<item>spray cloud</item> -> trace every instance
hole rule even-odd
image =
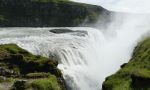
[[[112,20],[110,23],[102,23],[108,26],[105,28],[96,29],[83,27],[70,28],[70,29],[75,30],[83,30],[88,32],[88,34],[84,36],[80,36],[77,34],[65,33],[67,34],[53,34],[49,32],[49,29],[54,29],[52,28],[1,28],[0,33],[0,43],[15,43],[24,48],[35,54],[38,54],[49,57],[49,54],[54,53],[60,58],[60,62],[59,67],[62,71],[64,75],[66,81],[69,87],[74,90],[98,90],[101,88],[102,82],[106,79],[104,78],[116,72],[120,67],[123,63],[127,62],[131,58],[132,52],[134,48],[137,44],[142,36],[146,34],[150,31],[150,19],[148,14],[134,14],[120,13],[111,16]],[[99,25],[99,23],[96,24]],[[10,33],[12,34],[7,34]]]

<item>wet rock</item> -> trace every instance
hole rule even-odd
[[[5,76],[10,77],[11,76],[15,77],[19,75],[19,74],[11,70],[3,68],[4,67],[0,67],[0,74],[1,76]]]
[[[0,76],[0,80],[3,81],[7,80],[6,79],[6,77],[2,76]]]
[[[51,30],[50,31],[50,32],[58,34],[65,33],[70,33],[75,31],[68,29],[53,29]]]
[[[134,88],[136,90],[148,90],[149,87],[150,89],[150,78],[136,75],[131,75],[132,83],[131,84],[132,88]]]
[[[13,85],[11,90],[25,90],[26,89],[26,85],[25,85],[27,81],[25,80],[18,80],[14,82],[14,85]]]
[[[68,29],[53,29],[49,31],[56,34],[70,33],[72,35],[80,36],[84,36],[88,34],[88,32],[86,31],[77,30],[75,31]]]
[[[121,65],[121,68],[125,67],[127,64],[128,63],[125,63]]]

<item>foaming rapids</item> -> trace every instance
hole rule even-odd
[[[83,31],[87,33],[79,32],[75,32],[56,34],[48,31],[55,28],[0,28],[0,44],[9,43],[15,43],[21,47],[25,49],[26,49],[34,54],[40,55],[52,58],[56,58],[59,62],[58,68],[62,70],[65,79],[69,90],[100,90],[102,86],[102,82],[104,81],[106,77],[114,73],[119,69],[122,64],[127,62],[131,58],[132,52],[134,48],[142,37],[144,35],[150,31],[148,21],[150,21],[148,17],[147,16],[141,17],[131,16],[129,17],[125,16],[121,17],[115,16],[113,22],[109,24],[109,27],[100,30],[98,29],[83,27],[73,27],[67,28],[76,31]]]

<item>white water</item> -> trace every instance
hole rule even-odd
[[[107,9],[113,11],[125,12],[136,13],[150,13],[150,0],[70,0],[72,1],[85,3],[97,5],[102,6]]]
[[[114,73],[119,69],[120,65],[126,62],[130,59],[132,52],[137,43],[137,42],[145,33],[149,32],[149,25],[148,21],[150,21],[148,17],[144,16],[140,17],[130,16],[132,17],[122,16],[125,18],[119,18],[118,15],[116,20],[115,18],[111,24],[110,24],[108,28],[102,29],[100,30],[91,28],[81,27],[77,27],[71,28],[69,29],[76,30],[81,30],[89,32],[87,33],[89,34],[80,33],[76,33],[54,34],[48,31],[54,28],[0,28],[0,44],[7,43],[15,43],[22,47],[22,48],[26,49],[35,54],[44,55],[42,56],[50,57],[55,56],[55,55],[59,57],[59,63],[60,63],[58,67],[62,70],[63,74],[68,86],[72,88],[74,90],[100,90],[102,83],[105,79],[105,77],[106,77]]]
[[[137,15],[133,14],[135,15],[114,15],[114,17],[112,17],[112,21],[110,22],[109,23],[107,28],[100,29],[96,29],[84,27],[73,27],[69,29],[76,30],[80,30],[87,31],[88,34],[82,33],[76,33],[54,34],[48,31],[54,28],[0,28],[0,44],[9,43],[15,43],[21,47],[25,49],[26,49],[34,54],[42,55],[48,57],[53,57],[57,56],[59,60],[59,65],[58,67],[62,70],[63,74],[68,86],[71,88],[69,89],[78,90],[100,90],[102,83],[105,79],[108,76],[116,72],[120,67],[123,63],[127,62],[131,58],[132,52],[137,43],[143,36],[144,35],[150,31],[150,19],[149,15]],[[99,25],[99,23],[96,24]]]

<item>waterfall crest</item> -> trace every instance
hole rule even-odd
[[[75,31],[78,30],[88,32],[81,35],[81,34],[73,32],[69,33],[55,34],[48,31],[55,28],[0,28],[0,44],[9,43],[15,43],[21,47],[25,49],[26,49],[34,54],[40,55],[48,57],[53,57],[57,56],[58,59],[59,57],[59,63],[58,68],[62,70],[65,79],[69,89],[74,90],[99,90],[101,87],[102,83],[105,79],[108,76],[112,74],[117,71],[120,67],[120,65],[126,62],[130,59],[132,52],[137,43],[137,40],[145,33],[150,31],[146,29],[142,30],[134,29],[133,30],[132,25],[126,29],[119,29],[112,30],[106,31],[108,30],[100,30],[91,28],[83,27],[73,27],[67,28]]]

